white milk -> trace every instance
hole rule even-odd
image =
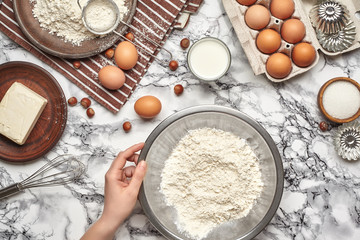
[[[224,75],[227,71],[230,65],[231,60],[231,56],[229,50],[225,44],[221,41],[215,38],[207,37],[200,40],[193,45],[190,49],[188,55],[188,65],[193,74],[199,78],[205,80],[214,80],[218,79]]]

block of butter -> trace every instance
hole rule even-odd
[[[5,94],[0,103],[0,133],[11,140],[20,145],[24,144],[35,125],[37,121],[45,107],[47,103],[46,99],[22,84],[17,82],[14,82]]]

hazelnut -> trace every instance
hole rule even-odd
[[[73,67],[77,69],[79,69],[81,66],[81,62],[79,61],[74,61],[73,63]]]
[[[114,55],[115,52],[114,49],[110,48],[111,49],[107,49],[105,53],[105,55],[108,59],[112,59]]]
[[[135,38],[132,32],[128,32],[125,36],[125,38],[126,38],[131,41],[134,41]]]
[[[187,38],[183,38],[180,43],[180,45],[184,50],[188,48],[190,44],[190,40]]]
[[[132,126],[130,122],[128,121],[127,121],[123,123],[123,128],[125,132],[131,131],[130,130]]]
[[[321,123],[320,121],[319,128],[322,129],[320,130],[324,132],[327,131],[329,126],[327,122],[323,121]]]
[[[178,67],[178,62],[174,60],[172,60],[171,62],[170,60],[169,66],[170,70],[175,71]]]
[[[90,118],[92,118],[95,114],[94,110],[92,108],[88,108],[86,111],[87,116]]]
[[[76,97],[72,97],[68,99],[68,104],[71,106],[75,106],[77,103],[77,98]]]
[[[182,94],[184,89],[182,85],[180,84],[178,84],[174,86],[174,93],[177,95],[181,95]]]
[[[86,110],[91,104],[91,100],[88,98],[82,98],[80,102],[80,103]]]

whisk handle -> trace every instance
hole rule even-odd
[[[0,199],[2,199],[9,196],[19,192],[20,191],[22,190],[19,188],[19,184],[18,183],[14,183],[16,184],[13,184],[9,186],[2,189],[0,189]]]

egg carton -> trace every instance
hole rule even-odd
[[[301,42],[306,42],[312,44],[316,51],[316,57],[313,63],[307,67],[299,67],[292,62],[292,71],[287,77],[279,79],[274,78],[267,73],[266,68],[266,61],[271,54],[265,54],[259,51],[256,45],[256,38],[261,30],[256,30],[249,28],[245,22],[244,16],[246,11],[250,6],[245,6],[240,4],[235,0],[222,0],[226,12],[233,26],[242,47],[246,55],[255,75],[265,74],[268,79],[274,82],[282,82],[307,71],[314,67],[319,62],[319,51],[326,55],[332,56],[351,51],[360,47],[360,21],[355,15],[360,9],[360,0],[336,0],[348,8],[349,14],[349,18],[354,23],[356,30],[355,38],[351,46],[343,51],[333,52],[328,51],[322,47],[318,40],[316,32],[310,20],[310,10],[317,4],[318,0],[293,0],[296,9],[290,18],[295,18],[300,20],[304,23],[306,31],[305,36]],[[276,52],[280,52],[285,54],[291,58],[291,53],[293,48],[296,44],[289,43],[282,39],[281,46]],[[283,23],[288,19],[282,20],[271,15],[270,23],[265,28],[271,28],[279,32]],[[258,0],[253,4],[260,4],[269,9],[271,0]]]

